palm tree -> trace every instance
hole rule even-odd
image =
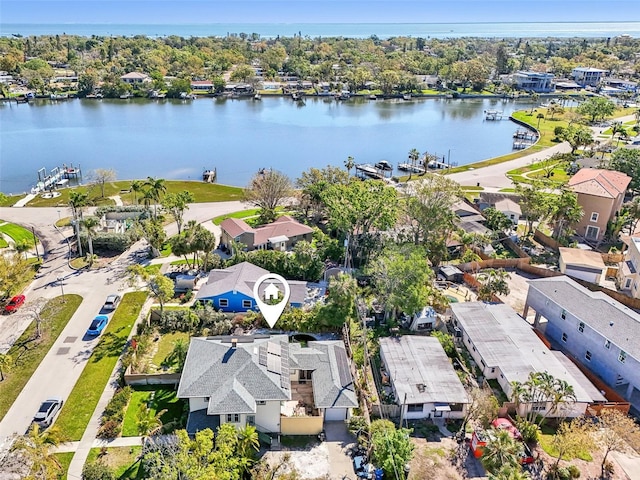
[[[12,367],[13,363],[12,357],[8,354],[0,354],[0,381],[4,381],[5,377],[5,372],[6,372],[10,371],[11,367]]]
[[[138,411],[136,416],[138,433],[142,436],[145,437],[158,433],[162,429],[163,423],[160,418],[168,410],[164,409],[154,414],[153,410],[146,403],[142,403]]]
[[[540,121],[545,118],[544,114],[542,113],[538,113],[536,117],[538,121],[537,124],[537,129],[539,130]]]
[[[520,467],[504,466],[494,474],[489,474],[488,477],[489,480],[530,480],[531,478],[530,473],[523,471]]]
[[[640,220],[640,196],[636,196],[629,202],[624,205],[625,209],[628,213],[630,218],[630,234],[633,235],[637,227]]]
[[[408,159],[410,164],[410,173],[409,180],[411,179],[414,167],[415,167],[418,160],[420,156],[420,152],[416,149],[414,148],[409,151],[408,155]]]
[[[238,441],[236,449],[237,454],[241,459],[241,467],[245,472],[249,470],[255,461],[256,453],[259,449],[259,442],[258,433],[256,427],[248,424],[238,432]]]
[[[27,252],[30,250],[31,246],[30,242],[26,240],[21,240],[23,241],[17,242],[15,243],[14,247],[17,253],[21,255],[24,253],[25,259],[27,259]]]
[[[143,192],[142,201],[144,206],[147,211],[150,211],[150,206],[153,201],[154,201],[153,194],[150,190],[146,190],[144,191]]]
[[[350,176],[350,171],[355,165],[355,161],[354,157],[350,156],[347,156],[349,157],[345,160],[344,164]]]
[[[134,196],[134,201],[137,206],[138,203],[138,199],[137,194],[143,192],[143,184],[144,183],[139,180],[133,180],[130,184],[130,192],[132,192]]]
[[[82,222],[87,231],[87,236],[89,251],[89,257],[90,255],[89,264],[90,266],[93,262],[93,255],[94,257],[93,248],[93,239],[95,236],[95,229],[99,224],[99,220],[95,217],[88,217]]]
[[[80,224],[83,219],[83,211],[89,204],[88,194],[84,192],[72,191],[69,196],[69,205],[72,211],[77,238],[78,252],[79,256],[82,256],[82,248],[80,240]]]
[[[178,373],[182,371],[186,358],[188,347],[187,342],[183,339],[180,338],[173,342],[173,348],[169,355],[165,359],[165,363],[169,364],[176,363],[176,370]]]
[[[59,429],[55,425],[42,432],[37,424],[33,424],[29,432],[25,435],[18,437],[11,449],[11,451],[19,452],[30,465],[30,478],[46,480],[57,477],[61,470],[61,466],[56,457],[52,454],[51,449],[57,446],[65,440],[64,436]]]
[[[492,301],[494,295],[498,294],[507,295],[511,292],[510,291],[507,281],[509,274],[503,269],[486,269],[476,277],[481,286],[478,289],[478,300],[483,301]]]
[[[151,195],[155,202],[154,209],[154,216],[157,216],[157,204],[160,203],[160,199],[167,189],[165,184],[165,180],[160,178],[156,179],[152,177],[148,177],[147,181],[145,183],[149,190]]]
[[[523,449],[522,443],[517,441],[511,437],[509,432],[504,430],[490,430],[489,434],[491,439],[484,448],[483,454],[480,461],[487,471],[491,473],[496,473],[500,470],[506,467],[511,467],[518,470],[520,467],[519,459]]]

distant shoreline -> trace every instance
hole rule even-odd
[[[438,23],[283,23],[217,23],[163,24],[40,23],[0,23],[0,36],[10,37],[15,35],[30,36],[65,34],[89,37],[93,35],[104,36],[123,36],[127,37],[139,35],[155,38],[173,35],[188,37],[221,37],[243,33],[250,35],[256,33],[260,38],[291,37],[300,33],[311,38],[325,37],[367,38],[374,35],[380,38],[404,36],[442,39],[467,37],[472,38],[603,38],[627,35],[640,39],[640,22],[616,22],[482,22]]]

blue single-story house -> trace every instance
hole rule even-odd
[[[245,312],[258,309],[254,298],[253,289],[257,279],[270,272],[262,268],[247,262],[243,262],[224,269],[215,269],[210,272],[207,283],[200,288],[196,296],[196,301],[203,302],[211,302],[214,307],[220,311],[227,312]],[[300,308],[304,303],[306,295],[306,282],[288,280],[290,291],[289,305]],[[261,287],[261,294],[270,283],[266,281]]]

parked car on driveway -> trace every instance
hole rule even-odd
[[[108,317],[105,315],[99,315],[95,317],[86,333],[90,336],[98,336],[103,331],[106,326],[108,322]]]
[[[63,403],[62,399],[58,397],[53,397],[44,401],[41,405],[38,411],[34,417],[34,423],[37,423],[41,428],[45,428],[51,425],[55,417],[62,407]]]
[[[16,311],[18,309],[25,303],[26,299],[25,295],[16,295],[18,296],[14,296],[4,308],[4,312],[7,313],[12,313]]]
[[[107,297],[103,307],[104,310],[115,310],[120,302],[121,298],[118,294],[112,294]]]

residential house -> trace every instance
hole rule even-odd
[[[213,90],[214,89],[214,85],[212,81],[208,80],[192,80],[191,83],[191,89],[195,91],[206,91],[208,92]]]
[[[576,417],[584,414],[589,404],[607,401],[596,387],[558,351],[554,352],[550,350],[534,331],[531,326],[508,305],[477,302],[451,303],[452,316],[454,323],[461,331],[461,339],[486,380],[496,380],[507,397],[512,399],[513,382],[527,382],[530,373],[539,372],[547,372],[555,378],[566,381],[573,387],[576,402],[567,402],[553,411],[549,402],[542,402],[538,404],[522,403],[519,407],[519,414],[524,415],[533,409],[549,417]]]
[[[593,251],[577,248],[573,248],[559,247],[559,262],[560,272],[569,276],[587,281],[596,284],[602,284],[606,278],[607,268],[600,253]]]
[[[623,239],[628,248],[625,252],[623,261],[619,263],[617,275],[617,285],[620,290],[629,295],[635,298],[640,298],[640,276],[639,272],[640,264],[640,236],[632,236],[630,237],[624,237]]]
[[[590,86],[595,87],[601,82],[608,72],[605,70],[589,67],[579,67],[572,70],[571,76],[576,83],[583,87]]]
[[[290,216],[284,215],[273,222],[269,224],[254,228],[249,226],[244,220],[232,218],[225,219],[220,226],[222,231],[221,236],[221,245],[229,247],[232,241],[245,245],[247,251],[259,249],[268,249],[285,251],[294,247],[297,242],[302,241],[312,242],[313,229],[308,226],[298,222]]]
[[[510,219],[512,223],[516,225],[522,215],[522,211],[519,202],[520,196],[501,193],[480,192],[480,196],[473,201],[482,212],[487,208],[492,207],[501,212]]]
[[[545,335],[589,370],[598,376],[631,404],[636,410],[640,410],[640,315],[634,311],[601,292],[593,292],[565,276],[554,277],[529,281],[529,289],[525,305],[525,316],[530,308],[535,311],[535,323],[539,325],[541,318],[546,319]]]
[[[522,90],[531,91],[539,93],[545,93],[552,92],[554,89],[552,82],[554,75],[550,73],[535,72],[529,71],[519,71],[513,75],[516,90]]]
[[[623,173],[617,171],[592,168],[581,168],[568,182],[568,187],[577,194],[577,200],[585,213],[575,227],[576,233],[589,241],[600,242],[606,232],[607,223],[615,217],[622,205],[627,187],[631,181],[630,177]]]
[[[152,80],[150,76],[144,73],[136,72],[130,72],[120,77],[123,82],[134,85],[139,85],[152,82]]]
[[[191,338],[177,393],[178,398],[187,399],[189,404],[187,430],[191,435],[205,428],[215,428],[226,422],[240,428],[253,424],[259,432],[292,435],[316,435],[322,431],[325,421],[344,421],[349,418],[351,409],[358,406],[349,364],[343,341],[310,341],[304,346],[299,343],[289,343],[287,335],[257,335],[235,337],[227,336]]]
[[[438,339],[434,337],[408,336],[380,338],[380,355],[384,368],[388,374],[396,402],[401,408],[401,419],[439,418],[464,418],[468,402],[468,396],[453,367]]]
[[[224,269],[213,269],[209,274],[206,284],[202,285],[196,295],[196,302],[211,302],[216,309],[225,312],[245,312],[256,309],[257,305],[254,296],[254,286],[261,277],[269,273],[267,270],[247,262],[243,262]],[[287,280],[290,290],[289,304],[293,307],[300,308],[304,303],[307,291],[306,282],[300,281]],[[266,282],[260,285],[259,294],[264,298],[264,290],[274,283]]]
[[[616,78],[607,77],[604,81],[605,85],[609,87],[617,89],[620,91],[633,92],[633,93],[637,92],[638,88],[638,83],[634,81]]]
[[[409,316],[404,323],[406,327],[413,331],[430,331],[435,329],[438,319],[436,312],[431,306],[426,306],[412,316]]]

